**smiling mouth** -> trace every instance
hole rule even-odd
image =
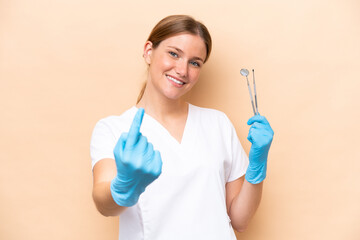
[[[186,83],[181,81],[180,81],[168,75],[166,75],[167,78],[173,82],[180,85],[184,85]]]

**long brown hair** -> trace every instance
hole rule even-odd
[[[211,52],[212,42],[211,37],[208,30],[205,25],[191,17],[187,15],[173,15],[166,17],[159,22],[152,30],[147,40],[151,42],[153,49],[156,49],[162,41],[177,34],[182,33],[189,33],[200,36],[203,40],[205,44],[207,53],[203,63],[205,63],[209,57]],[[141,90],[137,99],[137,103],[140,101],[144,93],[146,86],[146,81]]]

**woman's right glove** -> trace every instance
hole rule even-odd
[[[158,178],[161,173],[162,165],[161,157],[159,151],[154,150],[152,144],[147,141],[147,138],[140,133],[140,129],[145,110],[141,107],[137,112],[133,120],[132,124],[128,133],[123,133],[119,139],[114,149],[114,155],[117,168],[117,175],[111,182],[110,188],[113,199],[118,205],[128,207],[135,205],[138,200],[140,195],[151,182]]]

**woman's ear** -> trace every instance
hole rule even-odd
[[[153,46],[152,42],[148,41],[145,43],[143,56],[145,60],[145,61],[148,65],[151,64],[151,56],[153,48],[151,47]]]

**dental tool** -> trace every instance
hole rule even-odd
[[[257,116],[259,114],[258,110],[257,97],[256,87],[255,80],[254,69],[252,69],[253,77],[253,84],[254,90],[255,104],[256,112]]]
[[[250,97],[253,110],[254,114],[254,115],[258,115],[259,114],[257,110],[257,103],[256,90],[255,92],[256,108],[256,112],[255,109],[254,102],[253,98],[252,93],[248,79],[249,71],[246,69],[241,69],[240,72],[241,75],[246,77],[249,93]],[[254,90],[255,88],[255,81],[253,77]]]

